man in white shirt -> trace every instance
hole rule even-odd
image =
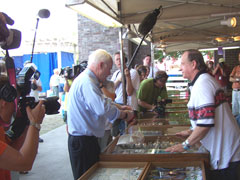
[[[58,69],[57,68],[53,70],[54,74],[51,76],[50,81],[50,88],[53,92],[53,96],[59,96],[59,90],[60,78]]]
[[[189,115],[193,129],[177,133],[178,136],[188,137],[183,143],[167,148],[166,151],[175,152],[182,152],[189,149],[195,144],[200,142],[210,153],[210,164],[212,169],[209,172],[209,179],[213,180],[217,179],[230,180],[239,180],[240,152],[240,131],[236,121],[233,116],[230,108],[224,93],[217,81],[212,76],[207,73],[207,68],[202,55],[198,50],[188,50],[182,55],[181,66],[183,77],[188,79],[191,81],[190,86],[191,95],[188,103]]]
[[[124,71],[126,78],[126,90],[128,98],[127,99],[127,104],[132,107],[133,110],[137,110],[137,102],[136,93],[139,87],[140,82],[140,78],[138,72],[134,69],[130,69],[130,70],[126,67],[125,66]],[[118,53],[115,53],[114,60],[116,67],[117,65],[118,70],[114,72],[112,77],[111,79],[114,83],[115,90],[116,96],[115,102],[119,104],[123,104],[122,84],[122,76],[120,70],[121,67],[120,52],[116,52]]]
[[[124,71],[126,78],[126,85],[127,101],[127,105],[131,106],[134,111],[137,111],[138,106],[137,99],[137,91],[139,87],[140,81],[140,77],[138,73],[135,69],[130,69],[130,70],[126,67],[124,67]],[[122,81],[122,77],[120,69],[121,69],[121,65],[120,52],[116,52],[114,56],[114,60],[116,67],[117,65],[118,70],[114,72],[112,77],[111,80],[112,81],[114,82],[115,92],[116,96],[115,101],[117,104],[123,104],[123,100]],[[112,134],[113,136],[117,136],[118,133],[123,134],[124,132],[125,126],[124,121],[118,120],[114,122],[112,130]],[[119,131],[118,129],[119,127]]]

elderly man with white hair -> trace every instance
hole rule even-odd
[[[60,78],[58,69],[57,68],[53,70],[54,74],[51,76],[50,81],[50,88],[53,92],[53,96],[59,96],[59,90]]]
[[[104,136],[104,131],[105,123],[108,119],[112,123],[118,118],[124,119],[127,121],[131,120],[134,116],[133,111],[123,110],[119,110],[110,98],[106,98],[102,93],[100,87],[100,83],[104,82],[109,74],[113,64],[112,58],[109,53],[102,49],[98,49],[92,53],[89,57],[88,62],[88,67],[74,80],[69,93],[68,106],[68,122],[67,120],[68,126],[69,135],[68,142],[68,146],[70,158],[74,179],[77,179],[95,163],[99,160],[100,148],[98,142],[98,138]]]

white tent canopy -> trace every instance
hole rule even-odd
[[[240,4],[239,0],[160,0],[84,0],[69,0],[66,4],[67,6],[72,8],[75,6],[87,4],[96,8],[120,22],[126,27],[130,25],[131,29],[137,33],[138,26],[147,15],[155,9],[162,6],[162,11],[159,16],[157,22],[148,38],[152,42],[157,46],[164,45],[167,51],[186,50],[184,49],[194,48],[198,49],[203,48],[207,48],[221,46],[240,46],[240,23],[239,19],[240,11]],[[221,21],[225,19],[225,20],[232,17],[236,17],[237,21],[237,25],[235,28],[224,25],[221,25]],[[90,11],[88,15],[84,15],[88,17],[91,13]],[[103,17],[102,21],[104,21]]]

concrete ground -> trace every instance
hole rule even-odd
[[[39,143],[39,147],[37,156],[34,163],[32,170],[28,174],[22,175],[18,175],[20,180],[72,180],[73,178],[69,157],[67,145],[67,138],[66,127],[62,119],[60,114],[56,115],[46,116],[42,125],[41,138],[44,139],[44,143]]]

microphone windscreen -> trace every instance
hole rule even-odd
[[[47,9],[41,9],[40,11],[39,9],[38,16],[41,18],[48,18],[50,15],[50,11]]]
[[[152,13],[150,13],[145,17],[141,23],[138,28],[139,33],[145,36],[146,35],[151,31],[156,23],[157,19],[158,14],[159,15],[161,7],[159,9],[155,9]]]

